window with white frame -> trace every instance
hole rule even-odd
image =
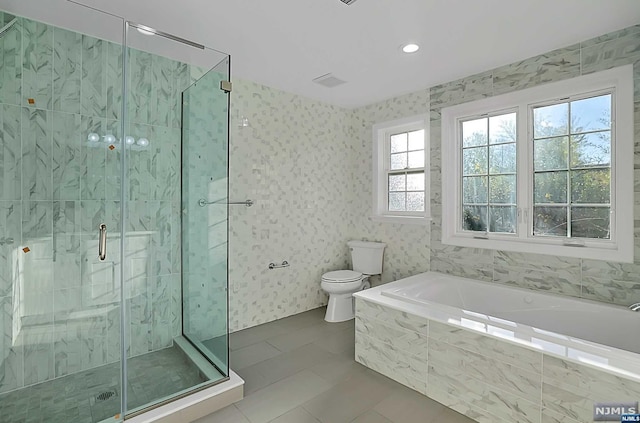
[[[443,127],[443,244],[630,262],[633,258],[633,85],[631,66],[627,66],[442,109]]]
[[[376,125],[373,129],[374,145],[373,169],[374,175],[374,219],[393,222],[410,223],[423,223],[424,219],[428,214],[429,201],[428,190],[428,173],[427,162],[428,146],[426,132],[426,117],[414,117]]]

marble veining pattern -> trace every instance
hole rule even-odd
[[[53,33],[53,110],[58,111],[77,114],[81,113],[80,90],[82,75],[82,35],[78,33],[58,28],[54,28]]]
[[[21,51],[22,47],[22,20],[18,20],[14,24],[0,39],[0,49],[3,53],[0,59],[0,103],[20,106],[22,104],[22,80],[23,70],[22,55]],[[5,22],[14,15],[5,16],[4,12],[0,12],[0,21]]]
[[[22,112],[20,107],[6,104],[0,105],[0,130],[3,136],[2,144],[0,148],[0,200],[18,200],[22,198],[22,174],[21,170],[22,164],[21,142]]]
[[[90,145],[86,139],[90,132],[121,138],[122,71],[123,49],[117,44],[18,17],[12,29],[0,39],[0,223],[0,317],[0,393],[116,362],[120,359],[120,335],[119,274],[121,263],[117,234],[120,229],[120,147],[110,151],[104,143]],[[131,95],[134,107],[138,93],[145,93],[149,109],[137,108],[129,131],[136,139],[145,137],[151,140],[150,149],[130,152],[127,230],[127,300],[130,334],[129,357],[170,347],[182,328],[180,277],[180,101],[182,91],[193,82],[192,67],[171,60],[133,51],[131,72],[135,87]],[[109,230],[108,261],[97,261],[97,226],[104,221]]]
[[[483,96],[491,96],[587,73],[636,62],[640,59],[640,30],[635,26],[516,63],[431,88],[431,159],[432,177],[431,189],[433,217],[430,244],[431,270],[561,294],[617,304],[627,305],[637,300],[639,267],[637,254],[635,264],[626,264],[529,254],[446,246],[441,243],[442,206],[441,201],[441,180],[438,176],[441,165],[440,149],[441,139],[440,108],[477,99]],[[636,232],[635,242],[637,251],[640,244],[640,232]],[[640,80],[638,73],[634,72],[637,93]],[[636,112],[634,126],[640,125],[640,118]],[[492,84],[481,82],[491,80]],[[640,192],[636,183],[635,191]],[[635,99],[639,100],[640,96],[636,94]]]
[[[399,316],[402,312],[356,298],[356,360],[361,363],[479,422],[505,423],[514,421],[523,422],[584,422],[593,420],[593,403],[607,401],[635,401],[640,395],[640,380],[621,374],[607,373],[587,364],[572,361],[471,330],[407,314],[405,319],[422,320],[427,330],[425,334],[414,333],[420,342],[403,342],[410,331],[395,319],[389,318],[389,314]],[[389,337],[390,333],[406,335]]]

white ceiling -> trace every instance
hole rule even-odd
[[[78,0],[82,3],[232,54],[232,76],[250,80],[343,107],[356,107],[401,94],[418,90],[507,64],[625,27],[640,23],[640,0],[359,0],[349,7],[337,0]],[[62,26],[82,31],[81,7],[62,0],[0,0],[0,8]],[[312,83],[312,79],[330,72],[349,82],[332,89]],[[406,56],[399,47],[410,40],[422,46],[418,53]]]

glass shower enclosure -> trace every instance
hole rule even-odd
[[[229,78],[229,56],[184,39],[74,4],[70,22],[52,25],[0,10],[0,344],[0,410],[3,422],[85,422],[120,421],[228,379],[227,217],[228,133],[229,93],[224,89]]]

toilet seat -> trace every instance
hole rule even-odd
[[[346,283],[358,281],[363,279],[363,273],[350,270],[339,270],[337,271],[333,271],[323,274],[322,279],[323,282],[332,283]]]

